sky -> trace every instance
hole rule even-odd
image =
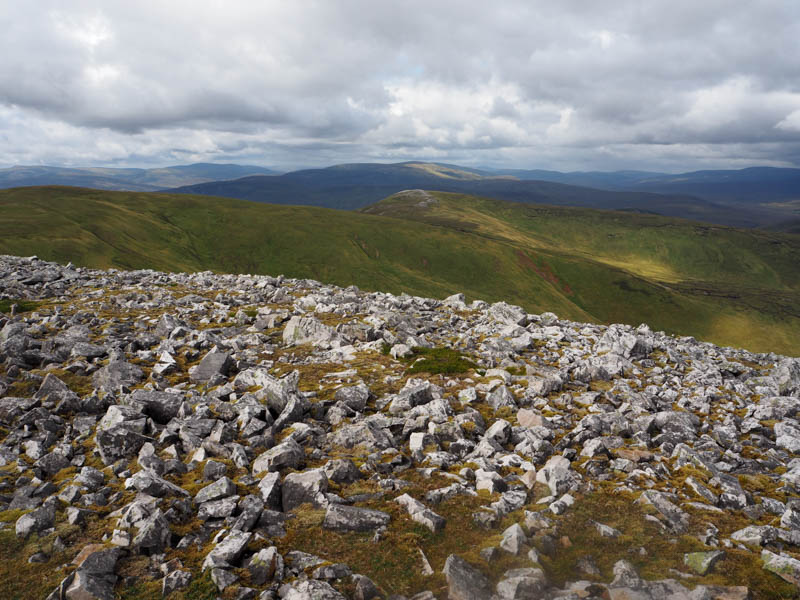
[[[707,168],[738,168],[755,165],[800,167],[800,3],[795,0],[613,0],[380,1],[376,0],[176,0],[98,1],[0,0],[0,167],[25,164],[72,166],[159,166],[200,162],[230,162],[288,169],[352,162],[438,161],[462,165],[570,171],[632,169],[676,172]]]

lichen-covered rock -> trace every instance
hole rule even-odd
[[[228,353],[216,351],[211,351],[206,354],[200,362],[190,372],[190,379],[194,382],[206,382],[217,376],[227,376],[233,365],[233,361]]]
[[[491,585],[486,576],[463,559],[455,555],[449,555],[442,570],[447,580],[449,597],[453,600],[489,600],[492,595]]]
[[[376,510],[337,504],[329,504],[323,523],[323,527],[337,531],[371,531],[388,525],[391,519],[390,515],[384,512]]]
[[[95,441],[101,458],[104,464],[109,465],[120,459],[129,459],[136,455],[144,444],[152,440],[149,438],[126,428],[122,425],[117,425],[109,429],[98,430],[95,436]]]
[[[26,538],[33,533],[40,533],[53,527],[55,523],[56,511],[56,502],[47,502],[40,507],[18,518],[15,525],[15,530],[17,537]]]
[[[253,534],[249,532],[245,532],[233,530],[218,543],[214,547],[205,558],[202,567],[203,571],[210,568],[229,568],[235,565],[243,553]]]
[[[308,471],[288,474],[283,480],[281,488],[283,510],[288,511],[304,503],[310,503],[320,507],[328,502],[323,495],[328,489],[328,478],[320,468]]]
[[[776,554],[765,549],[761,553],[764,569],[773,573],[796,586],[800,589],[800,561],[790,556]]]
[[[540,597],[547,587],[547,579],[542,569],[536,568],[521,568],[506,571],[496,586],[497,595],[503,600],[523,600]]]
[[[231,496],[236,493],[236,485],[231,479],[225,476],[199,490],[195,496],[194,500],[199,504]]]
[[[698,552],[688,553],[684,555],[684,564],[699,575],[705,575],[712,570],[714,566],[717,562],[725,557],[725,552],[721,551],[709,551],[707,552]]]
[[[297,581],[282,587],[280,593],[282,600],[347,600],[346,597],[326,582],[315,580],[307,580],[305,581]]]
[[[429,586],[428,542],[394,544],[411,524],[429,528],[447,552],[462,552],[460,530],[443,536],[441,527],[475,527],[485,540],[472,550],[490,563],[491,581],[475,566],[451,555],[445,568],[451,598],[607,597],[654,598],[744,598],[763,594],[766,581],[786,596],[800,542],[800,464],[797,360],[727,348],[630,326],[577,323],[499,303],[467,302],[459,294],[445,301],[340,288],[313,281],[264,276],[111,271],[65,268],[39,260],[0,256],[0,289],[7,298],[57,299],[57,307],[0,318],[0,504],[15,517],[19,537],[71,531],[121,549],[119,573],[141,572],[146,581],[161,579],[165,595],[190,584],[238,598],[341,597],[327,581],[339,580],[356,600],[394,592],[389,583],[405,577],[416,591]],[[623,503],[637,497],[648,506],[582,520],[583,534],[613,554],[613,582],[567,581],[558,589],[546,581],[549,560],[575,541],[564,524],[589,513],[579,503],[603,501],[610,480]],[[303,505],[326,509],[319,537],[361,536],[378,562],[393,553],[414,572],[377,574],[374,583],[351,572],[361,565],[321,546],[313,557],[292,546],[315,532],[304,527],[322,514]],[[470,373],[407,377],[408,361],[394,360],[418,347],[454,348],[480,367]],[[76,568],[51,595],[54,600],[126,594],[127,581],[115,588],[115,564],[101,569]],[[764,566],[784,577],[757,578],[751,593],[741,573],[713,567],[724,547],[740,553],[743,545],[764,550]],[[629,550],[602,538],[624,539],[654,525],[670,540],[691,531],[709,551],[685,554],[644,539]],[[667,568],[695,574],[692,592],[682,580],[646,581],[631,564],[645,572],[654,549]],[[588,554],[578,562],[575,577],[600,578],[599,559]],[[503,571],[495,568],[507,551],[536,565]],[[60,553],[64,542],[55,534],[44,547]],[[414,600],[431,599],[435,593],[423,590]],[[197,569],[197,552],[204,554],[203,574]]]
[[[291,438],[258,456],[252,465],[253,476],[257,476],[262,473],[266,472],[279,471],[286,468],[298,468],[304,461],[305,456],[303,449]]]
[[[332,341],[340,339],[334,329],[323,324],[313,317],[305,317],[293,316],[285,326],[283,333],[283,340],[286,345],[299,345],[308,343],[321,346],[328,346]]]
[[[140,367],[123,360],[115,360],[99,370],[93,376],[93,384],[98,388],[107,392],[111,392],[117,389],[121,386],[129,387],[135,385],[144,379],[144,373]]]
[[[431,531],[435,533],[443,529],[446,524],[446,519],[435,513],[420,502],[407,494],[403,494],[394,500],[405,507],[409,514],[414,521],[423,525]]]

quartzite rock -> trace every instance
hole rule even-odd
[[[337,504],[329,504],[323,523],[323,527],[337,531],[371,531],[387,525],[391,519],[390,515],[381,511]]]
[[[288,474],[283,481],[281,487],[283,510],[288,511],[304,503],[310,503],[319,506],[325,503],[324,494],[328,488],[328,481],[324,472],[320,468],[308,471]]]
[[[188,549],[210,548],[203,565],[219,589],[239,598],[272,597],[280,590],[282,597],[342,597],[325,580],[352,575],[348,565],[287,549],[285,566],[276,546],[248,546],[254,540],[290,545],[302,502],[326,508],[325,529],[367,532],[380,545],[398,500],[415,520],[437,532],[445,521],[428,508],[468,495],[474,523],[507,552],[525,554],[535,562],[569,544],[552,513],[570,513],[603,479],[653,505],[657,518],[673,536],[689,530],[689,511],[709,552],[689,554],[675,569],[707,572],[722,555],[716,546],[764,546],[764,568],[796,581],[795,549],[800,548],[800,512],[792,493],[800,489],[798,405],[800,361],[717,346],[625,325],[608,326],[559,320],[554,314],[529,315],[520,307],[450,297],[447,301],[338,288],[313,281],[264,276],[107,271],[62,267],[33,258],[0,257],[0,289],[5,297],[46,301],[40,310],[0,316],[0,419],[2,423],[0,501],[6,510],[27,510],[14,527],[21,537],[68,524],[83,527],[101,505],[109,520],[107,543],[125,548],[125,563],[140,554],[151,555],[166,594],[198,577],[181,563]],[[557,591],[537,568],[511,569],[501,576],[493,592],[500,599],[583,594],[650,598],[690,596],[681,581],[646,582],[626,561],[618,561],[611,585],[574,582]],[[479,367],[474,373],[406,378],[407,362],[393,360],[420,347],[456,349]],[[91,571],[88,566],[65,578],[53,596],[110,597],[116,577],[113,564]],[[451,555],[445,569],[452,598],[489,598],[493,587],[477,569]],[[746,598],[747,588],[697,586],[691,596]],[[585,522],[587,536],[623,538],[628,533],[623,519],[617,530],[593,521]],[[546,501],[547,509],[507,523],[502,537],[495,527],[536,500]],[[378,595],[362,576],[352,574],[356,600]],[[725,513],[755,524],[731,532]],[[10,390],[24,390],[37,390],[31,398],[10,397]],[[422,578],[427,558],[413,547]],[[592,577],[597,566],[588,558],[580,565]],[[736,575],[725,571],[714,575],[737,584]],[[548,485],[551,498],[542,498],[537,483]],[[177,484],[191,481],[194,499]],[[496,561],[499,548],[480,554]],[[157,564],[168,547],[173,560]],[[94,469],[97,453],[108,468]],[[645,563],[650,546],[637,549]],[[349,486],[366,478],[364,491]]]
[[[481,572],[461,558],[456,555],[449,555],[443,569],[448,585],[449,599],[454,600],[489,600],[493,594],[489,580]]]
[[[190,373],[190,379],[194,382],[206,382],[218,375],[227,376],[234,363],[229,354],[224,352],[213,351],[206,354],[200,362]]]

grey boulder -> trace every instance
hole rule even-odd
[[[339,531],[371,531],[387,525],[391,519],[390,515],[382,511],[337,504],[330,504],[327,510],[323,523],[323,528]]]
[[[450,555],[447,559],[443,569],[448,585],[449,600],[489,600],[492,595],[491,585],[486,576],[463,559],[455,555]]]

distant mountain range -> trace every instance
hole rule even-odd
[[[359,209],[394,193],[408,189],[421,189],[470,194],[518,202],[632,211],[657,214],[741,227],[776,225],[795,217],[787,207],[766,205],[766,199],[759,197],[748,203],[743,203],[740,197],[726,197],[721,191],[712,199],[695,195],[682,189],[681,176],[630,171],[611,173],[560,173],[548,171],[493,171],[432,163],[407,162],[395,164],[364,163],[339,165],[327,168],[302,170],[271,177],[257,176],[222,182],[213,182],[180,187],[165,191],[219,196],[280,204],[311,205],[342,209]],[[697,175],[697,183],[713,189],[712,179]],[[775,177],[774,172],[795,171],[790,169],[767,169],[765,177]],[[732,172],[719,171],[720,191],[727,184],[723,174]],[[754,182],[761,170],[749,175]],[[796,186],[800,196],[800,179]],[[677,191],[668,191],[671,185]]]
[[[129,191],[157,191],[162,189],[213,181],[234,179],[252,175],[264,175],[275,174],[272,170],[256,166],[224,164],[198,163],[196,164],[147,169],[129,168],[67,168],[47,166],[16,166],[0,170],[0,189],[6,188],[43,185],[66,185],[108,190]]]
[[[483,169],[488,174],[504,174],[527,180],[540,180],[612,190],[644,191],[671,194],[690,194],[707,199],[752,204],[761,204],[791,200],[800,200],[800,169],[763,167],[752,167],[738,170],[706,170],[677,174],[637,171],[593,172],[563,172],[538,170],[499,170]]]
[[[160,191],[218,196],[279,204],[308,205],[350,210],[363,208],[401,190],[424,189],[477,195],[517,202],[610,209],[659,214],[739,227],[765,227],[794,232],[800,215],[800,169],[757,167],[738,170],[709,170],[678,174],[638,171],[592,172],[564,172],[541,170],[471,168],[439,163],[405,162],[396,164],[358,163],[280,173],[262,167],[242,165],[199,164],[152,169],[66,168],[30,166],[0,170],[0,188],[40,185],[68,185],[109,190],[140,191]]]

